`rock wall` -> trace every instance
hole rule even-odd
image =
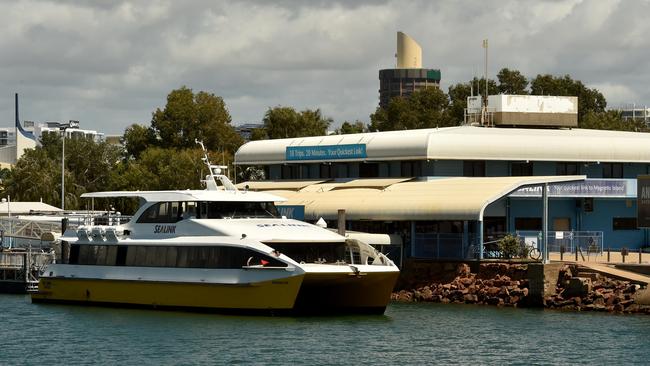
[[[502,306],[543,306],[547,308],[583,311],[603,311],[627,313],[650,313],[650,307],[635,302],[635,294],[640,290],[639,286],[628,282],[608,278],[596,273],[582,274],[578,265],[553,264],[549,265],[508,263],[471,263],[473,268],[467,263],[430,263],[418,262],[403,271],[396,291],[392,295],[392,300],[402,302],[429,302],[479,304]]]
[[[580,267],[576,265],[565,265],[560,272],[557,283],[556,295],[548,296],[544,298],[544,305],[549,308],[583,311],[601,311],[625,313],[643,313],[650,314],[650,306],[640,304],[636,302],[636,296],[640,289],[639,285],[625,281],[608,278],[597,273],[581,273]]]
[[[477,271],[473,272],[467,263],[458,263],[454,272],[444,275],[439,271],[432,271],[437,275],[428,283],[418,286],[411,290],[403,289],[393,294],[392,298],[396,301],[422,301],[448,303],[486,304],[502,306],[517,306],[528,305],[529,294],[526,264],[485,263],[479,266]],[[413,282],[422,283],[419,278]],[[402,284],[410,282],[406,279]],[[443,279],[452,277],[449,281]]]

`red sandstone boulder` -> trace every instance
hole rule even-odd
[[[460,265],[459,263],[456,269],[456,276],[458,276],[463,277],[468,276],[471,274],[471,270],[469,266],[470,265],[464,264],[466,263],[461,263]]]

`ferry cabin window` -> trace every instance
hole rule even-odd
[[[279,215],[273,202],[229,202],[223,201],[221,202],[200,202],[197,218],[206,219],[241,218],[248,218],[252,217],[257,218],[271,218],[278,217]]]
[[[119,265],[147,267],[192,268],[237,269],[247,266],[259,265],[275,267],[286,267],[286,264],[268,255],[244,248],[221,246],[141,246],[89,245],[72,244],[69,264],[119,266]],[[118,258],[118,252],[127,251],[123,259]]]
[[[137,223],[174,223],[180,220],[181,208],[181,202],[160,202],[149,207],[138,219]]]
[[[603,178],[623,178],[624,174],[623,173],[623,164],[621,163],[604,163],[602,164],[603,174]]]
[[[335,263],[338,261],[349,262],[349,253],[346,253],[346,243],[270,243],[266,244],[272,247],[276,250],[288,256],[294,260],[300,262],[312,263],[322,259],[327,263]]]
[[[174,223],[184,219],[196,218],[196,202],[160,202],[148,208],[138,219],[137,223]]]

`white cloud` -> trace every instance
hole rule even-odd
[[[482,38],[490,39],[489,72],[494,76],[501,67],[517,69],[529,77],[539,73],[568,74],[603,92],[611,104],[625,102],[650,103],[645,59],[649,57],[650,22],[645,21],[650,5],[647,1],[549,0],[545,1],[366,1],[353,2],[299,1],[146,1],[91,2],[30,0],[0,5],[0,89],[0,110],[8,126],[13,118],[13,92],[21,92],[22,117],[36,121],[78,119],[86,127],[117,134],[133,122],[148,123],[153,110],[163,105],[168,92],[183,85],[223,96],[236,123],[259,121],[269,106],[287,105],[299,108],[319,108],[338,122],[359,119],[366,121],[378,103],[378,70],[394,66],[395,32],[404,30],[423,46],[424,66],[442,70],[443,87],[483,74]]]

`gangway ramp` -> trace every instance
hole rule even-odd
[[[650,276],[647,276],[640,274],[611,267],[608,265],[590,262],[579,262],[578,265],[585,267],[595,272],[599,273],[608,277],[631,282],[644,286],[648,286],[650,283]]]

